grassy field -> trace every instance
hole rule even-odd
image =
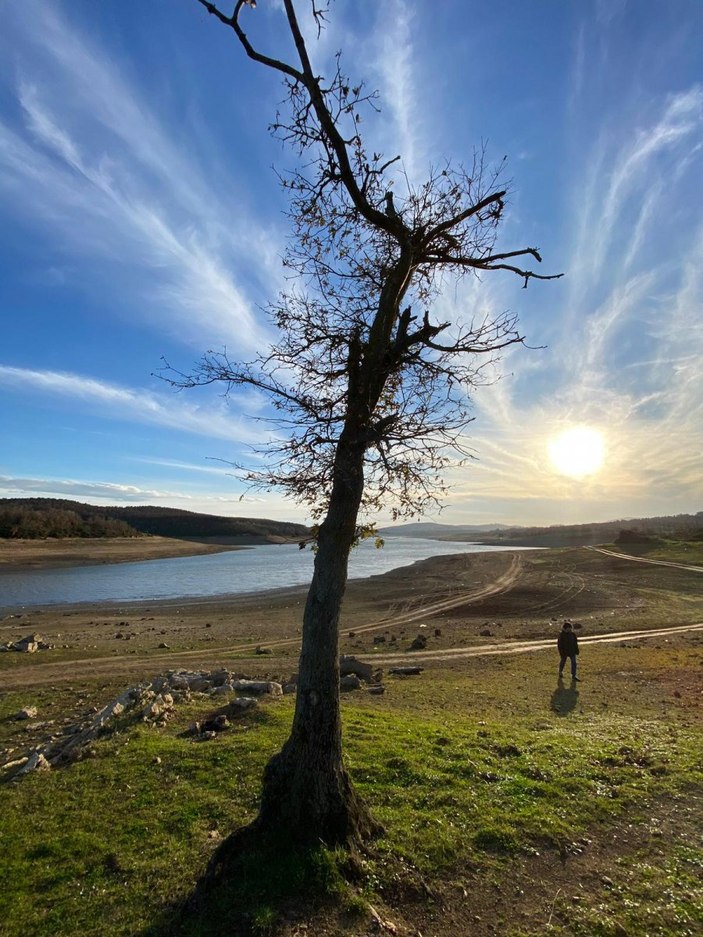
[[[582,646],[580,684],[557,684],[555,651],[428,661],[420,677],[386,677],[386,694],[345,693],[343,703],[346,755],[351,776],[386,830],[350,881],[343,857],[322,850],[304,857],[263,843],[238,880],[220,888],[196,909],[184,907],[218,842],[255,815],[263,766],[286,737],[292,713],[292,696],[269,700],[211,741],[197,742],[183,732],[214,708],[206,697],[177,705],[174,718],[161,729],[127,721],[92,744],[87,757],[66,767],[0,783],[0,933],[5,937],[133,937],[190,937],[229,934],[347,937],[383,932],[414,937],[538,937],[692,937],[703,933],[703,631]],[[506,641],[548,633],[577,606],[590,634],[701,620],[701,578],[582,551],[532,555],[512,593],[511,615],[502,595],[441,611],[437,646],[473,646],[488,620]],[[29,704],[55,726],[74,723],[130,685],[119,667],[102,675],[86,668],[67,681],[47,652],[22,665],[29,676],[0,693],[0,748],[5,762],[21,751],[38,730],[13,716]],[[269,602],[233,617],[232,635],[214,615],[208,618],[223,641],[260,633],[276,611]],[[133,666],[132,677],[165,670],[159,654]],[[248,669],[291,668],[288,658],[258,661],[249,653]],[[373,633],[348,638],[349,649],[371,654]],[[4,678],[15,676],[20,655],[4,654]],[[371,586],[355,600],[368,616]],[[410,582],[396,576],[395,604]],[[281,616],[296,605],[281,598]],[[460,568],[444,563],[454,582]],[[58,618],[56,626],[65,630],[73,619]],[[446,581],[431,597],[448,594]],[[183,634],[196,633],[189,618]],[[88,628],[81,617],[76,636]]]
[[[667,648],[589,648],[586,678],[577,690],[557,687],[552,660],[543,654],[506,661],[474,660],[453,668],[431,670],[414,679],[389,679],[385,697],[346,695],[344,706],[347,753],[352,776],[387,831],[352,891],[337,874],[334,859],[321,853],[310,868],[302,863],[282,874],[274,858],[261,855],[253,880],[215,898],[213,906],[177,925],[172,914],[191,891],[220,837],[254,816],[263,764],[285,738],[291,714],[290,697],[271,702],[210,743],[195,743],[181,733],[208,709],[208,701],[183,705],[164,730],[130,725],[93,745],[92,756],[67,768],[33,775],[0,788],[4,876],[0,908],[3,935],[124,935],[219,934],[236,909],[245,912],[255,932],[265,933],[307,884],[336,898],[319,906],[316,933],[366,933],[368,902],[399,927],[420,920],[422,934],[483,933],[534,935],[548,932],[561,935],[694,935],[703,929],[701,822],[703,818],[703,742],[700,689],[703,647],[681,637]],[[4,696],[0,718],[8,742],[9,716],[28,701],[26,692]]]

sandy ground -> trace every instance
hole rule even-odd
[[[0,539],[0,569],[45,568],[143,561],[214,553],[243,548],[241,544],[235,544],[230,537],[226,542],[210,540],[203,542],[152,536],[147,537],[90,539],[71,538],[52,540],[10,540]]]
[[[586,641],[596,636],[693,624],[703,622],[703,575],[698,571],[635,563],[582,548],[519,553],[499,552],[432,558],[380,576],[349,582],[343,609],[340,640],[342,652],[395,665],[404,661],[440,664],[490,646],[508,650],[523,642],[553,643],[565,617],[577,623],[577,633]],[[30,655],[12,652],[0,653],[0,679],[5,689],[82,679],[132,680],[180,667],[207,669],[240,661],[243,671],[280,676],[294,672],[300,647],[300,632],[306,589],[293,588],[249,595],[190,600],[96,606],[50,607],[6,616],[0,620],[0,645],[36,631],[55,648]],[[427,638],[426,652],[410,651],[410,644],[419,633]]]

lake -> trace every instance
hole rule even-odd
[[[132,563],[18,571],[0,570],[0,610],[6,612],[26,607],[47,605],[138,601],[177,598],[199,598],[258,592],[310,583],[314,557],[310,550],[300,550],[297,545],[264,545],[245,549],[208,555]],[[500,548],[478,544],[439,541],[389,536],[380,551],[368,540],[351,552],[349,578],[365,578],[405,566],[429,557],[470,552],[494,551]]]

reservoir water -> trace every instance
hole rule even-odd
[[[297,545],[265,545],[209,555],[131,563],[17,571],[0,570],[0,610],[7,612],[26,607],[59,604],[139,601],[175,598],[199,598],[248,593],[306,584],[311,580],[314,556],[309,550],[301,551]],[[434,556],[495,550],[499,548],[477,544],[428,540],[402,537],[389,537],[380,551],[370,542],[364,542],[351,553],[349,578],[367,578]]]

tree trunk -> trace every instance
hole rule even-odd
[[[258,825],[270,830],[281,829],[295,841],[357,847],[381,830],[353,788],[342,760],[338,647],[339,616],[347,579],[348,558],[354,538],[363,488],[364,445],[345,431],[340,439],[335,465],[334,481],[327,515],[320,528],[313,576],[305,607],[295,715],[290,736],[279,753],[271,759],[266,769]]]

